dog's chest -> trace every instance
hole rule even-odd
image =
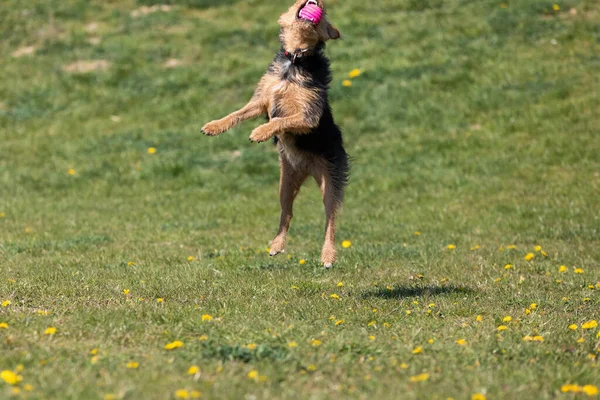
[[[287,80],[281,80],[272,85],[269,95],[269,119],[280,117],[279,118],[292,115],[293,110],[296,108],[296,102],[293,96],[293,86]]]

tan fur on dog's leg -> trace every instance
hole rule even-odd
[[[331,268],[336,259],[335,238],[335,233],[336,229],[335,224],[335,220],[339,203],[339,199],[336,199],[334,187],[329,173],[323,166],[317,174],[314,175],[321,190],[323,201],[325,208],[326,223],[325,232],[325,238],[322,250],[321,260],[325,267],[326,268]]]
[[[283,252],[285,248],[287,234],[291,220],[293,216],[293,202],[299,192],[301,186],[306,178],[307,174],[296,171],[285,157],[284,155],[280,155],[280,195],[281,213],[279,229],[277,234],[271,244],[270,255],[273,256]]]
[[[265,113],[266,111],[266,106],[261,102],[256,99],[253,99],[243,108],[230,114],[222,119],[209,122],[202,129],[203,133],[209,136],[216,136],[230,129],[237,124],[245,120],[257,117]]]

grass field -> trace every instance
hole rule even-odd
[[[266,250],[279,221],[277,153],[271,144],[249,144],[247,136],[261,121],[248,122],[218,138],[203,137],[200,126],[243,105],[278,48],[276,19],[292,1],[172,0],[160,7],[156,1],[4,0],[0,10],[0,398],[53,399],[289,398],[466,399],[566,399],[594,397],[600,385],[599,354],[600,276],[600,5],[594,0],[344,0],[329,0],[330,17],[345,38],[327,46],[334,73],[330,99],[354,166],[338,230],[339,262],[328,272],[318,264],[325,222],[317,185],[306,184],[296,203],[286,254],[270,259]],[[346,87],[342,83],[355,68],[362,72]]]

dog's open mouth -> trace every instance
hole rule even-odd
[[[298,19],[302,20],[307,21],[313,24],[318,24],[323,16],[323,11],[318,5],[316,0],[308,0],[306,4],[300,9],[298,15]]]

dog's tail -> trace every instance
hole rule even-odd
[[[351,159],[341,145],[340,148],[336,151],[334,157],[329,158],[329,171],[331,176],[334,189],[334,194],[336,201],[340,204],[343,202],[345,189],[348,184],[351,163]]]

